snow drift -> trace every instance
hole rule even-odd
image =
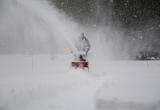
[[[160,62],[145,62],[125,61],[121,61],[97,62],[97,64],[91,64],[89,73],[85,72],[82,70],[70,70],[69,67],[70,59],[63,56],[57,56],[54,61],[50,60],[49,55],[34,56],[34,68],[32,72],[32,61],[30,56],[13,56],[0,55],[0,72],[1,70],[0,79],[0,109],[5,110],[42,110],[46,109],[63,110],[76,110],[74,109],[83,110],[81,109],[88,110],[107,110],[105,109],[116,110],[122,109],[129,110],[160,110],[160,98],[159,93],[160,89],[159,80],[160,82],[159,66]],[[15,66],[15,62],[17,62]]]

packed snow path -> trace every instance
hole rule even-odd
[[[159,110],[160,108],[160,68],[159,70],[160,62],[158,61],[149,62],[141,61],[111,61],[105,62],[100,60],[94,64],[94,60],[90,62],[90,72],[85,72],[82,70],[78,70],[70,69],[69,66],[70,58],[68,57],[60,56],[56,57],[51,60],[49,56],[45,55],[39,56],[24,56],[16,55],[12,56],[8,55],[1,55],[0,58],[0,110]]]

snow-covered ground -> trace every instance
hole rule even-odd
[[[31,56],[25,55],[1,55],[0,58],[0,110],[160,110],[160,61],[106,61],[96,60],[98,61],[90,60],[90,72],[86,72],[82,70],[78,70],[70,69],[70,56],[58,55],[52,58],[48,55]]]

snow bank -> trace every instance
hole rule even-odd
[[[160,110],[160,82],[160,70],[159,68],[160,62],[147,62],[125,61],[113,61],[97,62],[97,64],[91,64],[90,71],[89,73],[82,70],[78,70],[70,69],[69,64],[70,60],[70,56],[65,57],[59,55],[51,60],[49,55],[33,56],[34,57],[29,56],[13,55],[15,56],[5,55],[1,55],[0,58],[0,110],[42,110],[46,109],[51,110],[95,110],[107,110],[105,109],[114,110]]]
[[[107,110],[105,109],[114,110],[159,110],[160,108],[160,94],[159,96],[160,90],[160,80],[159,82],[160,76],[160,71],[159,67],[160,63],[159,61],[148,61],[150,62],[142,61],[111,61],[113,62],[102,63],[102,64],[107,66],[102,67],[102,71],[103,71],[107,72],[107,76],[109,80],[105,82],[101,88],[97,91],[96,96],[96,108],[99,110]],[[103,68],[106,67],[106,69]]]

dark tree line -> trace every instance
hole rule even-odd
[[[74,17],[77,21],[85,22],[87,20],[91,18],[94,18],[96,10],[96,0],[49,0],[53,2],[54,2],[55,5],[60,9],[64,11],[70,16]]]
[[[102,17],[106,18],[105,20],[107,21],[109,17],[113,18],[110,20],[119,20],[121,24],[121,26],[128,28],[136,28],[140,26],[145,26],[151,23],[152,25],[154,22],[159,23],[160,19],[160,1],[158,0],[49,0],[53,2],[54,2],[56,6],[64,11],[68,14],[74,17],[80,21],[82,21],[88,19],[88,18],[93,19],[97,19],[98,17]]]
[[[117,27],[125,30],[126,39],[134,44],[134,42],[138,42],[142,44],[143,44],[144,48],[145,51],[149,51],[152,50],[160,52],[160,1],[158,0],[49,0],[51,1],[60,9],[67,13],[68,15],[73,17],[79,22],[86,24],[96,24],[100,23],[104,25],[112,25],[113,27]]]

